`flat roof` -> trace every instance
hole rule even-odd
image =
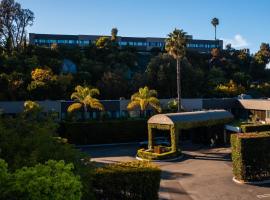
[[[239,100],[239,102],[240,106],[246,109],[257,110],[270,110],[270,100],[264,99],[246,99],[244,100]]]

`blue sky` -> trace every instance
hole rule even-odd
[[[220,19],[220,24],[218,28],[218,38],[224,39],[225,43],[230,42],[236,48],[249,48],[253,52],[257,51],[262,41],[270,44],[270,25],[268,24],[270,17],[270,0],[17,0],[25,8],[29,8],[34,12],[36,17],[34,25],[29,30],[29,32],[40,33],[67,34],[110,34],[111,27],[118,27],[120,36],[164,37],[176,27],[182,29],[195,38],[200,39],[214,39],[214,30],[210,22],[211,18],[216,17]]]

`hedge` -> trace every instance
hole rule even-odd
[[[177,151],[170,151],[159,154],[157,153],[147,151],[144,149],[139,149],[137,152],[137,156],[140,158],[147,160],[163,160],[168,159],[175,158],[181,155],[181,151],[180,149]]]
[[[94,177],[93,185],[95,194],[96,194],[96,199],[125,200],[158,200],[158,193],[160,185],[161,174],[161,170],[156,166],[148,162],[136,161],[131,162],[114,164],[112,164],[101,168],[97,168]]]
[[[261,181],[270,179],[270,150],[269,146],[270,142],[270,133],[259,133],[237,134],[231,134],[232,155],[233,167],[233,172],[234,176],[237,180],[246,182],[255,181]]]
[[[240,127],[243,133],[259,132],[261,132],[270,131],[270,124],[243,124],[245,125],[241,125]]]
[[[146,140],[148,136],[147,131],[147,120],[112,120],[110,121],[102,121],[80,122],[62,122],[59,131],[60,136],[68,139],[69,142],[75,144],[95,144],[112,143],[131,142],[143,140]]]

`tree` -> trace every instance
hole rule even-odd
[[[21,5],[13,0],[2,0],[0,4],[0,35],[1,39],[3,39],[8,52],[10,53],[15,47],[19,48],[23,47],[25,41],[27,36],[26,35],[26,28],[33,25],[34,17],[34,13],[30,10],[21,8]]]
[[[217,39],[216,36],[216,29],[219,24],[219,19],[218,18],[214,18],[211,20],[211,24],[214,26],[215,32],[215,41]]]
[[[75,101],[76,102],[72,104],[68,107],[68,111],[69,113],[80,110],[83,108],[84,114],[84,119],[86,119],[87,108],[89,107],[95,109],[101,110],[102,111],[104,110],[104,106],[102,105],[98,99],[97,99],[93,97],[100,94],[99,90],[97,88],[93,88],[91,89],[88,87],[83,87],[79,85],[75,87],[75,92],[72,93],[71,98],[71,99]]]
[[[33,101],[25,101],[24,104],[24,112],[28,113],[30,112],[34,112],[38,111],[38,113],[41,109],[40,105],[37,103]]]
[[[175,73],[176,75],[175,60],[170,55],[166,54],[159,54],[151,59],[147,66],[146,72],[147,80],[147,84],[149,87],[156,88],[159,93],[159,96],[163,98],[171,98],[175,97],[176,93],[176,84]]]
[[[186,51],[186,34],[183,30],[175,29],[173,32],[168,34],[168,37],[170,37],[166,39],[166,43],[165,48],[168,53],[175,59],[176,59],[177,65],[177,94],[178,108],[178,112],[182,111],[181,110],[181,62],[184,57],[185,57]]]
[[[237,85],[234,81],[230,80],[229,82],[225,84],[221,84],[216,87],[215,91],[219,93],[224,97],[224,95],[228,96],[229,97],[233,97],[237,95],[241,94],[245,92],[245,88],[243,86],[239,85]]]
[[[111,39],[110,41],[109,37],[100,37],[96,42],[96,47],[99,49],[107,49],[111,47]]]
[[[117,40],[118,29],[116,28],[112,28],[111,33],[111,40],[114,42],[118,41]]]
[[[7,164],[4,160],[0,159],[0,192],[0,199],[10,199],[33,200],[44,200],[55,199],[80,200],[82,195],[82,184],[79,176],[74,174],[74,164],[67,164],[63,161],[58,161],[50,160],[43,164],[38,164],[33,167],[25,167],[18,169],[13,173],[8,172]]]
[[[144,115],[144,117],[146,113],[145,112],[148,106],[153,107],[157,112],[161,112],[162,109],[161,108],[160,103],[157,97],[157,91],[155,90],[150,90],[146,85],[144,88],[140,88],[138,92],[137,92],[131,96],[131,102],[128,104],[127,109],[130,110],[134,109],[138,106]]]
[[[123,73],[111,72],[110,71],[104,73],[100,81],[97,82],[97,86],[102,90],[102,98],[105,99],[118,99],[124,95],[127,94],[128,88],[128,83],[126,79],[124,77]],[[126,97],[128,96],[123,96]]]

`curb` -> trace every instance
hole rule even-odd
[[[142,161],[158,162],[170,162],[178,160],[183,159],[184,155],[182,153],[182,155],[175,158],[160,160],[149,160],[141,158],[137,156],[136,157],[137,160]]]
[[[234,182],[238,184],[243,184],[258,185],[269,184],[270,182],[270,180],[261,181],[247,182],[238,180],[234,177],[232,178],[233,182]]]
[[[76,148],[82,148],[95,147],[110,146],[126,145],[135,144],[139,144],[139,142],[132,142],[128,143],[116,143],[104,144],[100,144],[86,145],[75,145]]]

